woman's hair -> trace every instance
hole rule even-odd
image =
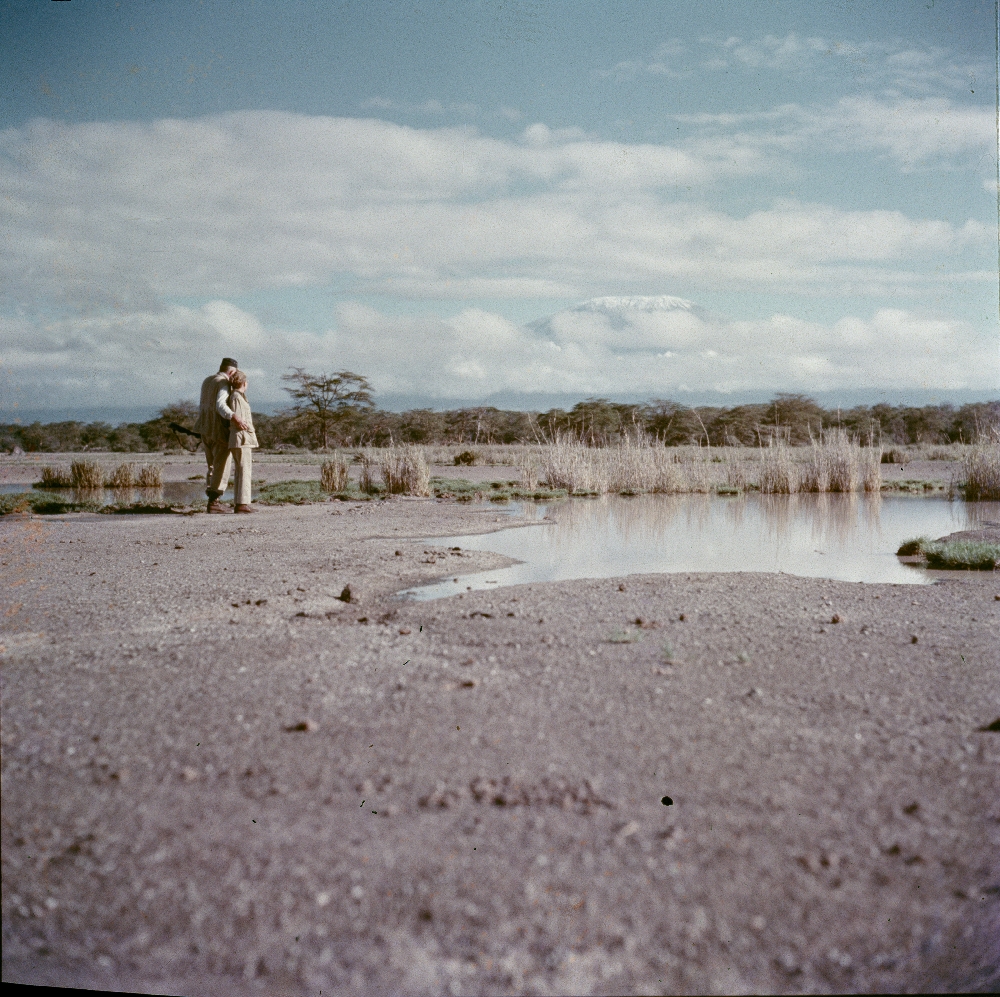
[[[243,388],[247,385],[248,379],[246,374],[242,370],[237,369],[230,374],[230,382],[233,388],[238,390]]]

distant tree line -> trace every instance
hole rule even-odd
[[[441,411],[420,408],[397,414],[376,408],[366,378],[348,371],[316,375],[295,368],[286,378],[293,405],[277,414],[253,414],[258,440],[264,449],[294,448],[316,450],[337,446],[383,446],[393,444],[467,444],[544,443],[566,438],[601,447],[627,439],[650,439],[669,445],[762,445],[775,438],[798,446],[837,426],[853,436],[885,445],[968,443],[1000,437],[1000,400],[962,405],[898,406],[882,404],[839,410],[823,408],[802,394],[779,394],[769,402],[728,407],[707,406],[693,407],[658,398],[643,404],[621,403],[591,397],[567,410],[555,408],[545,412],[510,411],[487,406]],[[0,450],[9,452],[18,447],[26,452],[120,451],[133,452],[195,449],[198,441],[171,429],[170,423],[193,427],[197,413],[197,403],[184,401],[163,408],[157,418],[141,423],[67,422],[0,425]]]

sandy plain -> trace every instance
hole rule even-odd
[[[426,539],[517,527],[517,518],[488,507],[394,497],[391,501],[262,508],[253,516],[11,516],[1,520],[3,981],[182,994],[840,992],[995,990],[1000,984],[1000,732],[985,730],[1000,714],[1000,586],[995,573],[956,573],[929,587],[856,584],[761,574],[651,575],[518,586],[418,604],[393,597],[403,587],[504,564],[497,555],[446,548]],[[182,480],[202,467],[197,457],[173,461],[165,480]],[[263,477],[310,477],[286,459]],[[0,479],[24,474],[5,458]],[[468,469],[488,480],[501,469]]]

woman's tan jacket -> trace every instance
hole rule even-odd
[[[233,411],[234,415],[247,425],[247,430],[238,430],[235,421],[230,422],[229,449],[248,447],[257,448],[259,444],[253,426],[250,405],[243,392],[238,390],[233,390],[230,394],[228,405]]]

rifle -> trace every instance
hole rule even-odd
[[[201,439],[201,434],[195,431],[189,429],[175,422],[171,422],[167,425],[173,430],[179,432]]]

